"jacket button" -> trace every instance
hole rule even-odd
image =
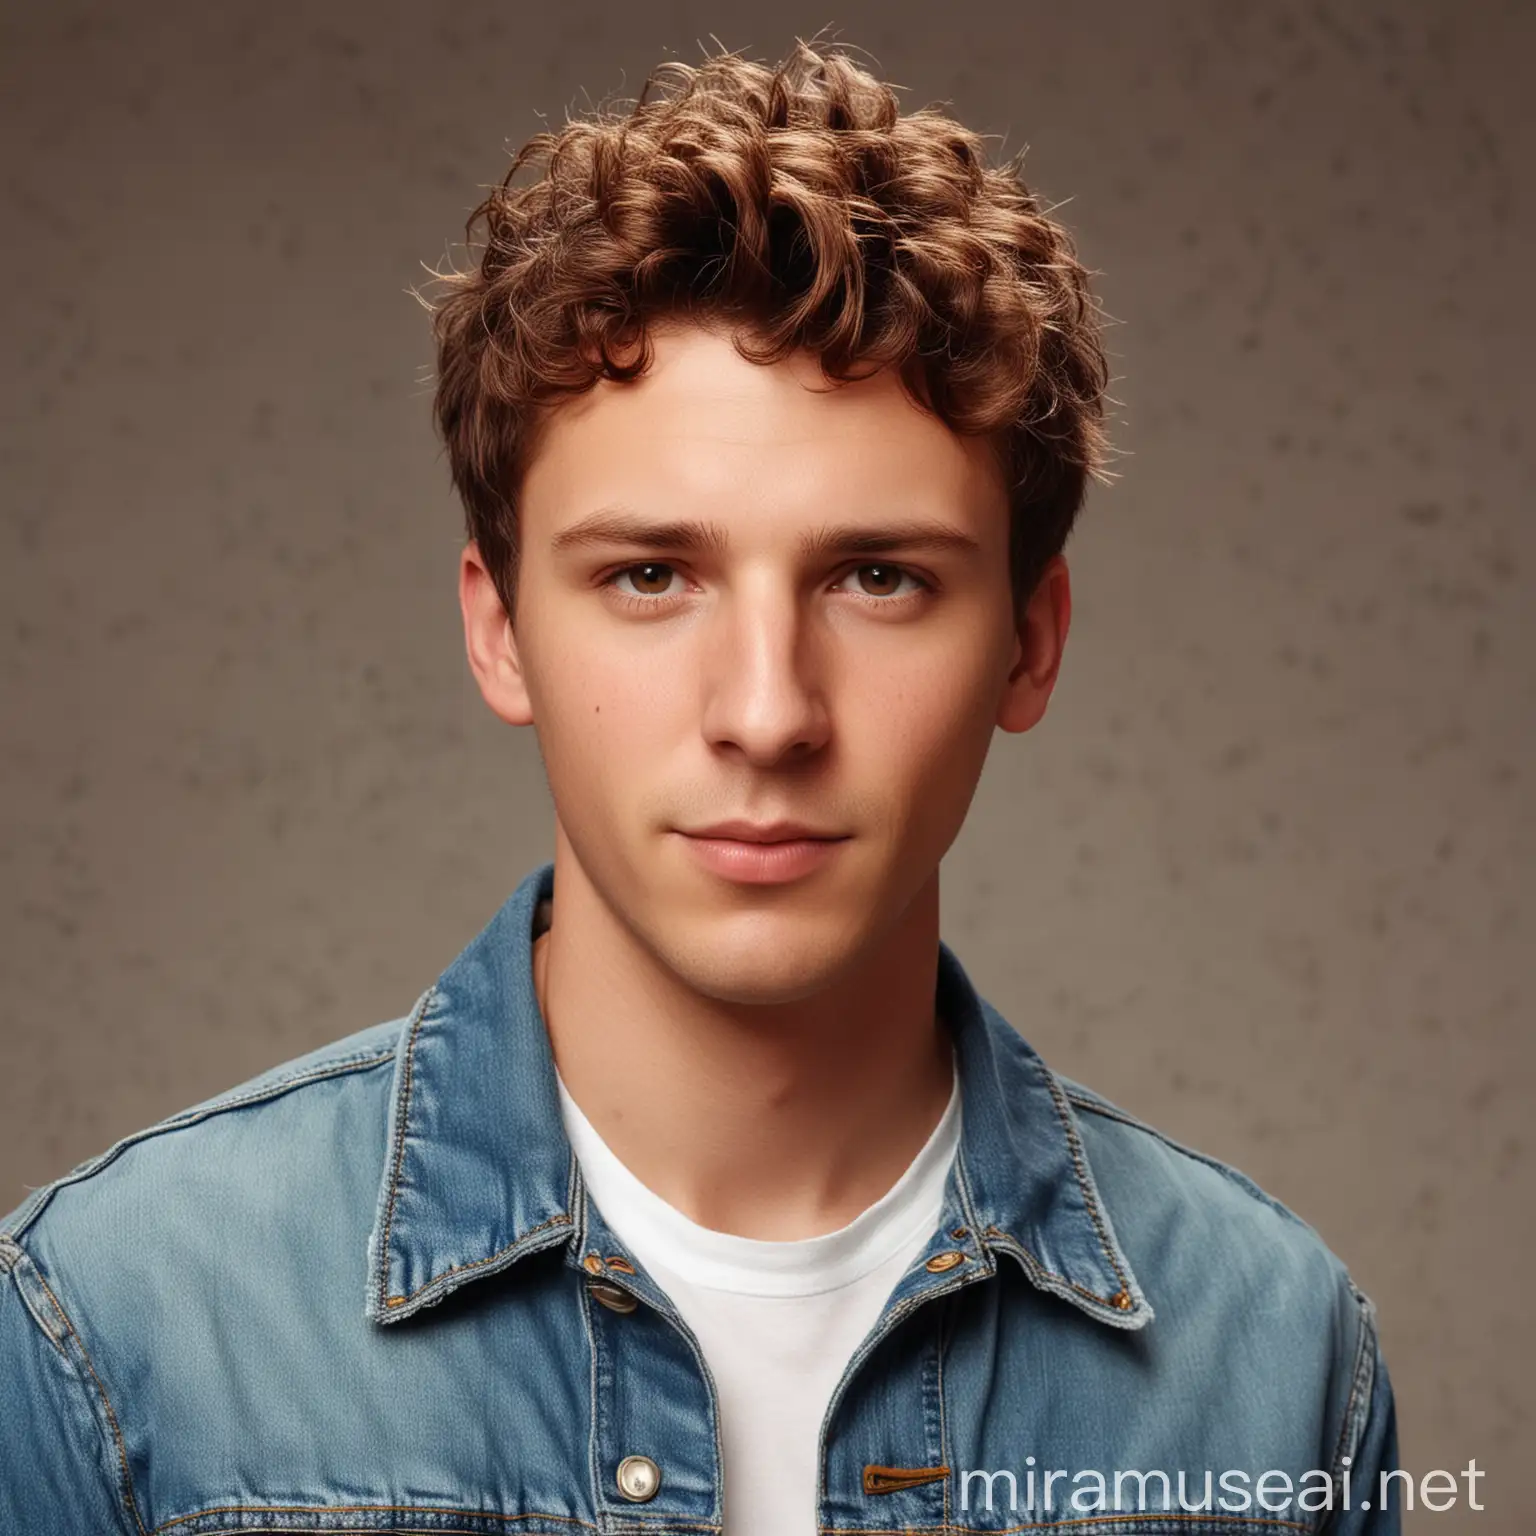
[[[661,1480],[660,1470],[655,1461],[643,1455],[630,1455],[620,1461],[616,1470],[616,1479],[618,1490],[621,1496],[632,1502],[646,1502],[653,1498],[659,1489]]]
[[[939,1273],[952,1269],[964,1261],[966,1255],[957,1251],[945,1251],[935,1255],[928,1260],[925,1267],[931,1272]]]
[[[619,1314],[629,1314],[636,1310],[639,1301],[632,1294],[615,1285],[600,1282],[589,1284],[588,1289],[590,1293],[600,1304]]]

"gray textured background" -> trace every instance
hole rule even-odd
[[[1317,1226],[1379,1303],[1409,1469],[1484,1467],[1487,1513],[1419,1517],[1410,1530],[1524,1531],[1533,1359],[1530,979],[1533,713],[1530,295],[1533,10],[1509,4],[847,4],[491,5],[102,4],[6,9],[0,38],[1,430],[0,1209],[130,1131],[321,1041],[402,1012],[553,845],[534,737],[502,728],[481,705],[464,665],[453,588],[459,517],[428,422],[426,318],[406,294],[505,164],[503,147],[708,38],[769,58],[831,21],[889,77],[1030,153],[1025,172],[1074,228],[1111,314],[1123,481],[1094,495],[1070,552],[1077,604],[1062,682],[1041,729],[998,741],[966,830],[945,864],[945,931],[987,994],[1058,1067],[1256,1178]]]

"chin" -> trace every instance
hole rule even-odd
[[[694,992],[724,1004],[739,1006],[779,1006],[793,1004],[815,996],[825,989],[829,978],[822,972],[809,973],[779,966],[770,971],[747,968],[721,968],[716,966],[703,973],[682,972],[682,978]]]
[[[852,959],[855,947],[852,936],[828,931],[824,923],[812,930],[791,934],[764,932],[759,924],[757,933],[717,934],[701,945],[697,929],[660,946],[662,957],[679,978],[698,994],[726,1003],[745,1005],[772,1005],[793,1003],[817,994],[833,983]]]

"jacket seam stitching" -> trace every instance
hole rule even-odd
[[[589,1489],[594,1511],[602,1518],[603,1504],[599,1490],[600,1476],[599,1371],[598,1344],[584,1290],[577,1286],[574,1296],[588,1352],[588,1388],[589,1426],[587,1454]],[[578,1229],[578,1248],[585,1245],[588,1221],[586,1195],[578,1164],[573,1151],[571,1162],[572,1195],[571,1206],[576,1213],[576,1225]]]
[[[946,1398],[945,1359],[948,1343],[947,1323],[955,1307],[953,1296],[944,1298],[940,1312],[936,1317],[936,1367],[939,1428],[939,1462],[947,1469],[950,1465],[950,1438]],[[943,1518],[946,1524],[950,1522],[950,1479],[946,1471],[941,1490],[941,1506]]]
[[[201,1123],[223,1112],[262,1102],[311,1083],[364,1070],[387,1063],[393,1059],[396,1050],[391,1050],[321,1064],[310,1070],[266,1084],[260,1088],[233,1098],[220,1097],[202,1106],[187,1110],[123,1138],[81,1167],[57,1178],[34,1193],[31,1209],[24,1209],[16,1226],[2,1233],[16,1239],[24,1234],[50,1202],[55,1192],[72,1184],[85,1182],[103,1170],[131,1147],[147,1140]]]
[[[502,1258],[535,1234],[551,1227],[572,1224],[569,1213],[561,1212],[532,1227],[511,1242],[491,1255],[459,1265],[452,1265],[436,1273],[413,1290],[403,1295],[391,1295],[386,1297],[386,1305],[396,1307],[414,1299],[427,1289],[448,1276],[481,1268]]]
[[[1360,1323],[1352,1369],[1351,1386],[1334,1451],[1330,1470],[1335,1482],[1339,1479],[1342,1469],[1341,1459],[1349,1442],[1349,1434],[1356,1406],[1367,1379],[1374,1387],[1376,1330],[1365,1298],[1350,1280],[1350,1285]]]
[[[389,1179],[389,1192],[381,1225],[375,1293],[376,1306],[381,1314],[409,1303],[449,1276],[482,1269],[504,1258],[537,1233],[553,1227],[573,1224],[570,1212],[560,1212],[518,1234],[513,1240],[488,1256],[438,1271],[407,1292],[391,1294],[389,1283],[389,1252],[414,1084],[414,1052],[423,1025],[439,990],[434,986],[425,993],[413,1011],[405,1053],[404,1074],[397,1102],[399,1107],[394,1132]],[[398,1046],[389,1056],[398,1055]]]
[[[1047,1268],[1026,1245],[1013,1235],[993,1225],[981,1227],[974,1211],[974,1198],[962,1157],[957,1160],[958,1179],[960,1186],[962,1208],[972,1231],[976,1232],[984,1249],[989,1248],[988,1238],[1001,1238],[1006,1246],[1011,1247],[1041,1277],[1059,1282],[1085,1297],[1106,1307],[1114,1307],[1112,1299],[1106,1298]]]
[[[390,1184],[379,1248],[377,1287],[377,1303],[381,1311],[388,1305],[390,1244],[399,1178],[402,1166],[413,1084],[414,1052],[423,1022],[438,991],[435,985],[424,994],[413,1013],[405,1050],[405,1069],[398,1100],[398,1117],[394,1132],[394,1145],[391,1152]],[[417,1287],[413,1295],[425,1287]]]
[[[148,1536],[139,1511],[132,1483],[132,1477],[118,1420],[105,1387],[82,1339],[38,1266],[34,1262],[32,1270],[63,1327],[79,1349],[82,1358],[100,1396],[112,1433],[123,1483],[121,1495],[127,1510],[141,1536]]]
[[[44,1316],[28,1285],[23,1284],[20,1276],[15,1276],[13,1282],[20,1302],[35,1325],[62,1358],[71,1364],[65,1338],[55,1333],[54,1328]],[[36,1266],[29,1263],[29,1269],[35,1272]],[[14,1275],[15,1263],[8,1273]]]
[[[1315,1230],[1298,1215],[1239,1170],[1212,1155],[1180,1142],[1153,1126],[1125,1112],[1090,1099],[1083,1099],[1067,1090],[1068,1100],[1075,1106],[1149,1135],[1171,1150],[1219,1173],[1233,1186],[1261,1205],[1291,1222],[1308,1230]]]
[[[371,1513],[446,1514],[477,1520],[489,1519],[507,1523],[529,1520],[550,1520],[596,1530],[598,1526],[575,1516],[566,1516],[534,1511],[513,1515],[474,1511],[442,1506],[369,1504],[365,1505],[317,1506],[308,1505],[212,1506],[179,1516],[145,1532],[143,1536],[157,1536],[195,1520],[229,1514],[284,1514]]]
[[[981,1227],[974,1206],[974,1198],[962,1151],[957,1157],[956,1167],[962,1210],[972,1231],[976,1233],[984,1249],[990,1249],[989,1238],[1001,1238],[1005,1246],[1013,1249],[1026,1266],[1043,1278],[1055,1281],[1105,1307],[1113,1307],[1112,1301],[1047,1268],[1037,1256],[1018,1238],[994,1225]]]
[[[1064,1131],[1081,1192],[1104,1254],[1114,1273],[1119,1292],[1128,1295],[1130,1288],[1125,1274],[1112,1248],[1094,1192],[1085,1172],[1084,1155],[1079,1136],[1071,1121],[1071,1112],[1065,1091],[1047,1067],[1045,1074],[1054,1105]]]
[[[1081,1295],[1106,1307],[1114,1308],[1113,1301],[1046,1267],[1031,1250],[1014,1235],[994,1226],[986,1229],[984,1235],[996,1239],[1001,1238],[1006,1246],[1011,1246],[1043,1278],[1059,1282]]]

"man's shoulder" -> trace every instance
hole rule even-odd
[[[1218,1209],[1224,1216],[1244,1219],[1284,1239],[1321,1241],[1311,1224],[1235,1166],[1177,1139],[1089,1086],[1058,1073],[1055,1077],[1073,1111],[1075,1123],[1082,1136],[1095,1171],[1142,1178],[1147,1194],[1156,1189],[1168,1198],[1181,1199]]]
[[[1374,1313],[1370,1303],[1354,1284],[1345,1262],[1312,1224],[1234,1165],[1177,1139],[1088,1086],[1057,1074],[1099,1200],[1155,1308],[1158,1297],[1197,1286],[1209,1307],[1224,1297],[1254,1321],[1269,1316],[1282,1328],[1332,1326],[1357,1337],[1362,1315]]]
[[[1309,1463],[1338,1472],[1342,1456],[1355,1453],[1370,1408],[1379,1363],[1376,1305],[1356,1284],[1345,1262],[1315,1227],[1233,1164],[1186,1144],[1081,1083],[1056,1075],[1091,1187],[1157,1316],[1146,1345],[1153,1354],[1187,1367],[1200,1360],[1226,1378],[1236,1357],[1263,1371],[1267,1393],[1256,1409],[1266,1421],[1261,1438],[1273,1444],[1303,1424],[1329,1460]],[[1309,1404],[1317,1407],[1315,1425],[1301,1411]]]
[[[245,1188],[271,1190],[274,1181],[307,1168],[321,1178],[342,1154],[364,1156],[376,1171],[382,1164],[383,1146],[353,1146],[338,1138],[338,1121],[359,1115],[377,1120],[407,1016],[369,1026],[267,1068],[249,1078],[129,1134],[28,1195],[22,1203],[0,1217],[0,1238],[27,1245],[47,1234],[65,1241],[114,1227],[129,1212],[147,1236],[157,1225],[191,1217],[197,1208],[235,1215]]]

